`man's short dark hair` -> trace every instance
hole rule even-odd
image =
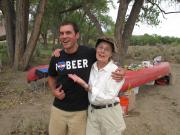
[[[66,25],[71,25],[73,28],[76,34],[77,33],[79,32],[79,28],[77,24],[75,22],[69,21],[65,21],[61,23],[60,26],[60,27]]]

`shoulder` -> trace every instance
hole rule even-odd
[[[50,60],[51,61],[53,61],[57,58],[54,56],[52,56]]]
[[[113,61],[112,64],[111,64],[113,68],[117,68],[116,69],[119,67],[115,64],[114,63]]]
[[[92,52],[95,52],[95,48],[89,47],[90,46],[81,45],[79,46],[80,50],[84,50]]]
[[[108,65],[108,67],[111,71],[111,72],[116,70],[118,67],[116,64],[115,65],[113,61],[110,61]]]
[[[93,59],[93,61],[96,61],[96,50],[93,48],[86,46],[79,46],[79,53],[86,56],[91,59]]]

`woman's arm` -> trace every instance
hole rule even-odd
[[[72,79],[72,80],[80,85],[84,88],[85,88],[85,90],[90,92],[91,90],[91,88],[89,84],[88,84],[81,78],[75,74],[68,74],[68,77]]]

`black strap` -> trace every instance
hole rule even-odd
[[[115,103],[104,105],[95,105],[91,104],[91,106],[95,109],[102,109],[107,107],[111,107],[116,105],[120,103],[119,102],[115,102]]]

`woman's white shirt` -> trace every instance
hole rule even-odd
[[[118,67],[114,64],[112,60],[105,66],[105,67],[99,70],[98,70],[97,66],[97,62],[95,62],[92,66],[90,74],[89,84],[90,84],[92,88],[91,92],[88,93],[89,100],[91,104],[98,105],[103,105],[112,103],[117,102],[119,102],[119,97],[117,97],[118,94],[120,90],[124,83],[124,78],[122,81],[118,82],[114,81],[111,76],[113,71],[115,71]]]

